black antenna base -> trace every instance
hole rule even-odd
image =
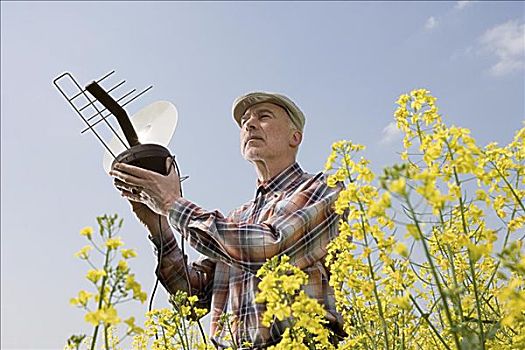
[[[112,169],[116,163],[123,163],[154,171],[163,175],[167,175],[166,162],[166,158],[171,157],[171,154],[169,150],[163,146],[156,144],[139,144],[128,149],[118,155],[112,163]]]

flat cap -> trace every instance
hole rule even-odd
[[[304,129],[305,121],[305,117],[303,113],[299,108],[292,100],[285,96],[277,93],[265,92],[252,92],[239,97],[234,101],[232,109],[233,118],[240,127],[240,121],[247,109],[256,104],[266,102],[275,104],[285,109],[294,125],[302,132]]]

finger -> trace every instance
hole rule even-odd
[[[175,171],[175,160],[170,156],[166,158],[166,163],[167,175],[169,175],[173,172],[171,171]]]
[[[114,185],[127,185],[126,183],[116,178],[114,178]]]
[[[142,204],[142,199],[140,195],[141,194],[136,194],[129,191],[122,190],[121,192],[121,196],[133,202],[141,202]]]
[[[147,178],[152,175],[158,174],[152,171],[135,166],[123,163],[116,163],[114,167],[116,170],[129,174],[138,178]]]
[[[166,176],[170,178],[170,181],[175,181],[179,182],[180,180],[178,172],[178,170],[176,167],[176,163],[173,157],[168,157],[166,161],[166,165],[167,169],[169,169],[168,173]]]
[[[120,180],[115,178],[114,181],[114,186],[119,190],[125,190],[129,192],[138,193],[138,191],[142,190],[142,188],[135,186],[130,185]]]
[[[113,185],[118,189],[126,189],[130,187],[131,186],[122,181],[116,178],[114,178]]]
[[[134,193],[125,189],[119,189],[122,196],[129,195],[134,195]]]
[[[130,193],[139,195],[141,193],[141,189],[137,188],[129,188],[118,186],[117,185],[117,189],[122,192],[125,191]]]
[[[118,170],[111,170],[109,174],[119,180],[129,185],[133,185],[141,187],[144,187],[145,181],[143,178],[137,177],[128,173],[122,172]]]

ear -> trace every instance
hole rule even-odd
[[[290,146],[296,148],[294,147],[298,147],[302,141],[302,132],[298,130],[295,130],[291,136],[290,139]]]

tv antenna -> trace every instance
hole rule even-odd
[[[99,79],[88,84],[83,88],[70,72],[65,72],[52,81],[56,87],[87,126],[80,133],[89,131],[93,133],[106,150],[103,161],[105,171],[109,172],[115,163],[121,162],[137,166],[166,175],[166,158],[171,156],[170,151],[166,148],[172,137],[178,121],[178,115],[176,107],[168,101],[158,101],[151,104],[142,109],[130,119],[124,107],[150,90],[152,85],[138,92],[135,88],[125,93],[119,92],[126,82],[125,79],[107,88],[102,87],[108,83],[107,79],[115,73],[114,69]],[[103,124],[113,136],[110,142],[105,141],[98,129]],[[120,129],[115,128],[109,120],[111,116],[115,116]]]
[[[106,149],[103,162],[105,171],[109,172],[116,162],[121,162],[154,171],[167,176],[169,170],[166,166],[166,159],[170,157],[180,177],[180,172],[174,158],[166,147],[169,143],[177,126],[178,116],[176,107],[168,101],[157,101],[143,108],[130,119],[123,107],[135,100],[150,90],[152,85],[139,92],[135,89],[123,94],[118,94],[118,89],[125,85],[125,80],[114,85],[106,90],[102,85],[106,85],[106,79],[116,72],[112,71],[99,79],[88,84],[83,89],[70,72],[63,73],[52,81],[56,87],[87,126],[81,132],[91,131]],[[105,125],[113,135],[112,139],[108,144],[96,129],[100,125]],[[116,119],[121,129],[115,129],[108,119],[113,115]],[[151,296],[149,309],[151,310],[153,298],[159,281],[158,277]],[[188,285],[190,285],[186,260],[184,258],[184,265]],[[161,243],[159,253],[159,260],[163,253],[163,243],[161,234]],[[204,340],[206,342],[202,327],[199,322],[199,327]],[[189,176],[181,176],[180,181],[186,180]],[[184,243],[182,245],[182,254],[185,255]],[[115,98],[111,94],[120,96]]]

